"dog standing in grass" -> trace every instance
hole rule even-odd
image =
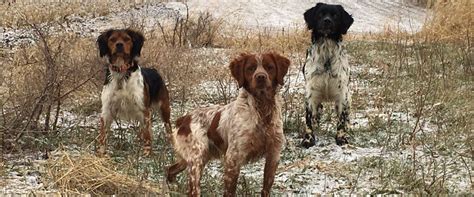
[[[161,112],[161,116],[167,132],[171,133],[169,94],[164,81],[156,69],[141,67],[138,63],[138,59],[144,42],[144,38],[142,34],[136,31],[129,29],[111,29],[103,33],[98,37],[97,42],[100,54],[100,57],[106,57],[108,63],[106,70],[106,77],[101,96],[102,108],[100,119],[99,147],[97,151],[98,155],[102,155],[106,154],[106,149],[107,131],[109,130],[113,120],[119,118],[125,120],[139,121],[141,130],[139,135],[144,141],[144,155],[150,155],[152,147],[151,145],[152,135],[152,114],[155,109]]]
[[[224,166],[223,180],[224,184],[224,196],[235,196],[241,167],[248,163],[256,161],[261,158],[265,158],[265,163],[261,196],[270,196],[271,188],[273,184],[280,157],[281,150],[285,140],[281,115],[281,108],[282,100],[278,92],[280,88],[284,83],[284,77],[287,73],[291,62],[287,58],[272,52],[261,54],[242,54],[231,62],[229,67],[232,75],[237,81],[240,89],[237,98],[232,102],[224,106],[213,106],[195,109],[176,121],[176,128],[172,134],[172,143],[176,153],[181,158],[167,169],[167,180],[172,183],[178,174],[188,168],[188,196],[201,196],[200,181],[205,166],[211,159],[222,159]]]
[[[317,3],[314,7],[308,10],[304,14],[304,18],[307,25],[308,29],[312,31],[312,45],[307,51],[306,61],[303,70],[305,81],[305,92],[306,126],[304,138],[302,142],[302,146],[308,148],[315,145],[315,139],[314,132],[320,128],[320,123],[323,107],[322,102],[334,102],[336,111],[338,116],[337,131],[335,138],[338,145],[348,144],[346,133],[348,128],[351,97],[349,87],[350,68],[345,50],[342,41],[342,35],[346,34],[353,22],[353,18],[344,9],[341,5],[334,5],[321,3]]]

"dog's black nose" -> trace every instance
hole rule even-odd
[[[332,24],[332,20],[331,19],[327,17],[328,18],[324,18],[323,21],[323,23],[326,25],[331,25]]]
[[[256,76],[257,80],[258,81],[262,81],[266,80],[266,75],[264,74],[259,74]]]
[[[123,50],[123,46],[124,48],[123,43],[117,43],[116,46],[116,51],[118,52],[122,52]]]

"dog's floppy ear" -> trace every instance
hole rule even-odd
[[[289,66],[290,66],[290,60],[276,53],[270,53],[270,54],[274,61],[276,65],[276,80],[279,85],[284,85],[284,76],[287,74]]]
[[[144,36],[140,33],[136,31],[129,29],[126,30],[127,34],[132,38],[133,47],[132,45],[131,56],[133,57],[142,55],[141,54],[141,50],[145,40]]]
[[[102,57],[109,54],[109,52],[110,52],[108,47],[108,43],[107,43],[109,38],[113,31],[112,29],[111,29],[104,32],[98,37],[97,42],[99,50],[99,54],[101,58]]]
[[[231,75],[237,80],[239,88],[243,86],[244,86],[245,82],[244,70],[244,66],[247,59],[250,55],[245,53],[241,53],[239,57],[235,58],[230,64],[229,67],[231,71]]]
[[[316,26],[316,15],[319,8],[323,5],[325,5],[322,3],[317,3],[316,6],[313,7],[307,10],[304,14],[304,19],[306,23],[309,30],[313,30]]]
[[[341,22],[339,28],[339,32],[342,34],[346,34],[349,28],[352,24],[354,21],[354,20],[350,14],[346,12],[344,8],[340,5],[338,5],[338,7],[340,14],[341,18]]]

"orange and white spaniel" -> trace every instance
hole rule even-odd
[[[224,196],[234,196],[241,167],[249,162],[255,161],[263,157],[266,159],[262,195],[267,197],[270,193],[279,160],[282,146],[285,142],[281,112],[281,99],[278,93],[279,87],[285,83],[283,79],[287,72],[290,64],[288,59],[275,53],[266,53],[262,54],[242,54],[230,63],[231,74],[237,80],[240,90],[236,100],[224,106],[214,106],[197,109],[180,118],[176,122],[176,128],[172,134],[172,141],[175,151],[180,158],[176,163],[168,168],[167,178],[170,183],[175,180],[176,175],[187,168],[189,181],[189,196],[200,196],[200,179],[202,171],[209,160],[223,158],[224,168]]]

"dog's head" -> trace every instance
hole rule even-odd
[[[259,98],[265,98],[270,99],[274,97],[278,85],[283,85],[284,81],[283,79],[287,72],[290,64],[290,60],[278,54],[270,52],[271,53],[257,54],[247,54],[245,53],[234,59],[230,64],[231,75],[237,80],[239,86],[244,88],[253,95]]]
[[[306,22],[308,28],[314,32],[326,37],[331,36],[336,36],[338,37],[344,34],[346,34],[349,28],[352,24],[354,20],[344,9],[341,5],[334,5],[322,3],[317,3],[317,5],[308,10],[304,14],[304,18]]]
[[[97,42],[100,54],[100,58],[101,57],[107,56],[110,64],[114,66],[121,66],[125,64],[131,64],[134,59],[140,56],[141,49],[144,42],[144,38],[142,34],[136,31],[129,29],[111,29],[104,32],[98,37]]]

